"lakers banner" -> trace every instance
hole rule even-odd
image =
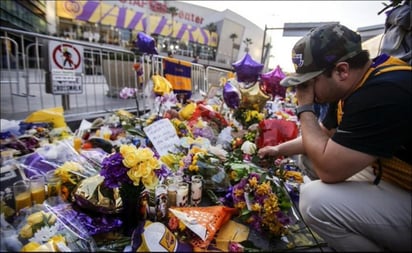
[[[166,79],[172,84],[174,93],[183,93],[189,95],[186,97],[190,97],[192,88],[191,81],[191,63],[172,58],[163,58],[164,70],[164,74]]]
[[[215,32],[210,33],[205,29],[195,26],[174,21],[163,16],[153,15],[143,12],[134,10],[126,7],[113,4],[109,4],[109,2],[92,0],[64,0],[62,1],[56,1],[56,14],[60,17],[75,20],[79,20],[97,24],[108,25],[120,28],[142,31],[148,34],[157,34],[169,37],[173,37],[185,42],[194,42],[215,47],[217,46],[218,36]]]

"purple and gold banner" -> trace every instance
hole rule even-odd
[[[99,23],[105,25],[109,25],[120,28],[142,31],[148,34],[158,34],[167,37],[173,37],[185,42],[192,42],[217,47],[218,34],[214,32],[210,34],[208,30],[193,25],[185,24],[175,21],[173,25],[171,19],[164,16],[151,15],[140,11],[136,11],[130,8],[108,4],[103,1],[89,0],[66,0],[62,1],[56,1],[56,10],[57,16],[69,19],[85,21],[93,23]]]
[[[191,63],[172,58],[163,58],[164,70],[164,74],[166,79],[171,83],[173,87],[173,91],[176,93],[183,93],[190,94],[192,89],[191,82]]]

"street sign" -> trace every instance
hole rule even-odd
[[[49,41],[49,55],[50,71],[48,80],[48,84],[46,87],[46,92],[54,94],[79,94],[83,92],[82,82],[83,62],[83,46],[75,45],[69,43],[56,41]]]
[[[83,67],[83,48],[82,46],[59,42],[57,41],[49,41],[49,55],[51,58],[50,62],[51,66],[51,69],[66,70],[71,70],[77,73],[82,73]]]
[[[47,89],[47,86],[46,88],[49,93],[56,94],[62,94],[60,95],[69,94],[79,94],[83,93],[82,77],[81,74],[69,75],[65,75],[55,74],[52,72],[50,76],[52,86]]]

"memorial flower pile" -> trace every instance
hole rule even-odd
[[[258,123],[265,118],[265,114],[257,110],[244,108],[238,108],[234,113],[233,115],[236,120],[245,128],[247,128],[252,125]]]
[[[120,187],[120,194],[124,197],[130,194],[138,196],[143,189],[153,190],[159,182],[159,180],[166,177],[168,173],[167,167],[162,165],[158,157],[152,149],[148,147],[141,147],[137,148],[135,145],[129,144],[122,144],[119,149],[119,151],[111,154],[104,158],[102,162],[102,167],[100,174],[105,178],[104,181],[105,186],[112,188]]]
[[[240,217],[244,222],[248,224],[257,231],[262,233],[268,233],[272,236],[281,236],[287,233],[287,225],[291,222],[286,212],[290,205],[290,204],[284,193],[279,191],[271,181],[265,178],[265,174],[253,172],[244,177],[235,185],[234,185],[229,193],[228,198],[231,199],[232,205],[240,211]]]

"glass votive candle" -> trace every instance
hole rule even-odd
[[[173,207],[177,205],[176,203],[177,197],[177,188],[178,190],[177,184],[176,184],[173,183],[168,185],[167,193],[168,195],[168,207]]]
[[[34,175],[29,178],[30,184],[31,197],[32,199],[33,204],[42,204],[44,201],[46,197],[45,184],[45,178],[43,175],[39,174],[40,175]]]
[[[74,149],[78,152],[81,150],[82,142],[82,138],[77,136],[76,135],[73,139],[73,145]]]
[[[13,194],[15,201],[15,208],[16,212],[17,212],[26,207],[30,207],[32,206],[32,202],[30,188],[30,181],[28,180],[18,180],[20,181],[16,181],[13,185]]]
[[[164,184],[159,184],[161,185],[156,186],[155,191],[156,199],[156,203],[155,207],[156,211],[156,220],[158,221],[162,221],[167,218],[168,194],[167,189],[168,191],[168,186]]]
[[[191,178],[191,205],[193,206],[197,206],[200,204],[202,197],[202,191],[203,177],[200,175],[193,175]]]
[[[59,176],[55,175],[54,170],[52,170],[47,172],[45,178],[46,176],[47,195],[48,198],[53,197],[57,197],[61,196],[61,179]]]
[[[177,189],[176,202],[176,206],[179,207],[184,207],[188,206],[188,202],[189,188],[188,183],[184,182],[181,182],[177,184]]]
[[[183,176],[184,174],[182,172],[178,171],[174,173],[173,176],[173,180],[175,184],[180,184],[178,183],[183,182]]]

